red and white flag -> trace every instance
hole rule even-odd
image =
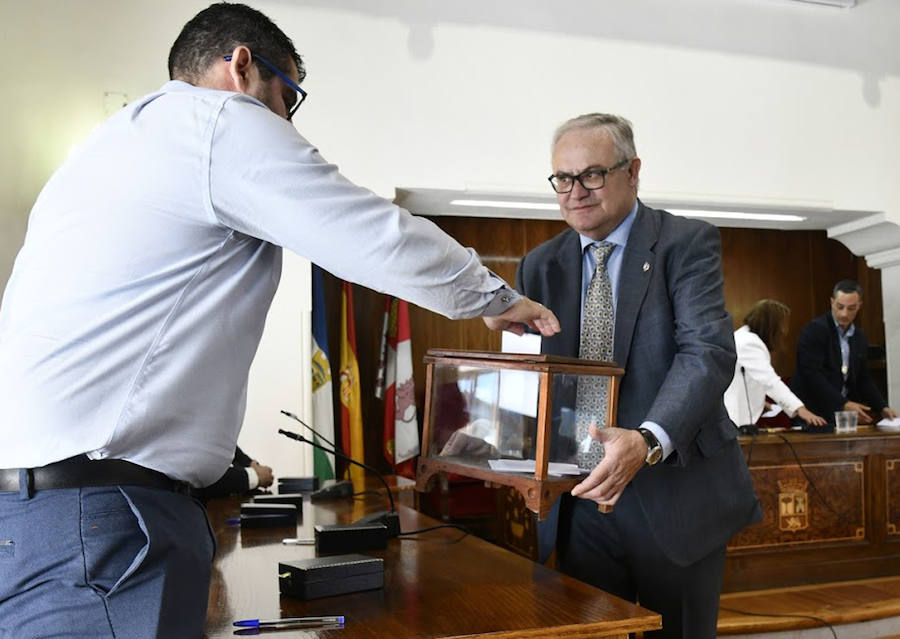
[[[389,297],[386,301],[385,311],[388,315],[386,326],[386,347],[384,381],[384,454],[388,461],[395,467],[419,454],[420,449],[415,400],[408,302]],[[412,471],[412,465],[406,463],[403,475]]]

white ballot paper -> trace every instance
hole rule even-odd
[[[508,331],[503,331],[501,335],[501,351],[507,353],[536,354],[540,354],[541,342],[541,334],[531,334],[527,333],[520,336]]]
[[[519,460],[515,459],[492,459],[488,461],[492,470],[504,472],[517,472],[534,473],[536,462],[534,459]],[[576,464],[553,462],[548,462],[548,473],[552,475],[580,475],[589,471],[580,470]]]
[[[771,408],[767,411],[761,414],[760,418],[768,418],[773,417],[777,415],[783,411],[780,406],[774,403]]]
[[[900,432],[900,418],[895,418],[891,419],[885,418],[877,422],[876,426],[878,430],[889,432]]]

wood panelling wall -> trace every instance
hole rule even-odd
[[[864,292],[864,304],[857,320],[872,345],[884,345],[884,330],[880,271],[868,268],[864,258],[854,256],[844,245],[827,237],[825,231],[787,231],[755,229],[721,228],[726,304],[735,321],[735,328],[739,327],[746,313],[754,302],[763,298],[777,299],[791,307],[790,329],[783,349],[773,357],[773,366],[782,377],[793,375],[796,361],[796,339],[804,325],[812,318],[830,311],[829,300],[834,283],[842,279],[854,279],[862,285]]]
[[[774,357],[773,364],[780,375],[788,377],[794,374],[796,338],[802,327],[813,317],[827,312],[832,284],[843,278],[857,279],[865,290],[865,303],[858,320],[872,345],[884,345],[880,272],[866,266],[864,258],[855,256],[839,242],[829,239],[824,231],[791,231],[721,228],[726,305],[737,327],[752,304],[760,298],[779,299],[792,309],[790,328],[784,349]],[[529,250],[565,229],[565,222],[559,221],[450,217],[435,217],[432,221],[463,244],[474,248],[487,266],[513,284],[518,260]],[[381,336],[384,296],[355,285],[355,311],[367,462],[386,471],[390,469],[381,452],[383,405],[373,396]],[[418,307],[410,306],[417,402],[421,426],[424,389],[424,354],[428,348],[448,348],[482,350],[500,350],[500,334],[489,332],[481,320],[452,321]],[[329,309],[329,346],[334,380],[339,378],[340,282],[334,278],[326,276],[326,296]],[[335,383],[336,421],[340,414]]]

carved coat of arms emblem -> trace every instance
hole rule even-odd
[[[807,482],[802,480],[778,480],[779,490],[778,500],[779,516],[779,529],[783,531],[794,532],[805,530],[809,527],[809,502],[807,490]]]

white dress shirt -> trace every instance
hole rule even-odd
[[[744,325],[734,333],[737,358],[734,377],[724,396],[724,402],[730,418],[737,426],[755,424],[763,412],[766,396],[771,397],[784,411],[791,418],[804,403],[793,394],[771,365],[771,356],[762,339],[750,330],[749,326]]]
[[[338,276],[455,318],[499,314],[519,298],[476,257],[428,221],[414,216],[350,182],[286,121],[249,96],[194,87],[176,80],[129,105],[99,127],[51,178],[38,197],[0,309],[0,468],[35,467],[83,453],[128,460],[202,487],[217,480],[230,463],[244,412],[248,373],[280,275],[282,246],[302,255]]]

